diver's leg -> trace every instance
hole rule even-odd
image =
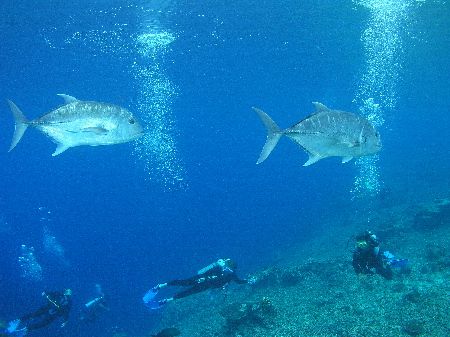
[[[35,311],[29,314],[23,316],[19,319],[23,322],[32,319],[34,319],[47,313],[48,313],[49,309],[50,309],[48,305],[46,305],[41,307]]]
[[[194,294],[199,293],[203,291],[208,289],[208,287],[206,287],[202,284],[196,284],[196,285],[192,287],[178,293],[173,296],[174,299],[178,299],[186,297]]]
[[[157,285],[152,289],[155,291],[157,291],[168,286],[192,286],[196,284],[198,279],[197,275],[188,279],[179,279],[170,281],[165,283],[161,283]]]
[[[27,325],[28,330],[34,330],[45,327],[46,326],[53,322],[57,317],[56,315],[46,315],[48,316],[44,316],[43,319],[37,322]]]
[[[167,283],[167,285],[172,286],[181,286],[183,287],[194,286],[198,283],[198,279],[200,279],[196,276],[195,276],[188,279],[173,280]]]
[[[196,293],[200,292],[204,290],[203,287],[195,286],[183,291],[176,294],[172,297],[163,299],[158,301],[159,305],[161,306],[176,299],[178,299],[183,298]]]

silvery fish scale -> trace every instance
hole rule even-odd
[[[88,101],[77,101],[72,103],[64,105],[37,119],[31,122],[31,124],[54,140],[55,142],[72,146],[87,145],[95,146],[98,145],[108,145],[126,142],[130,140],[130,135],[127,128],[121,127],[122,122],[129,123],[128,120],[134,120],[133,115],[127,110],[115,105]]]
[[[349,112],[334,110],[325,110],[312,115],[306,118],[292,127],[282,132],[301,146],[309,153],[315,156],[326,157],[334,156],[351,157],[357,157],[378,152],[379,148],[370,146],[364,146],[369,137],[374,136],[376,132],[371,124],[364,118]]]
[[[21,139],[29,126],[34,127],[52,139],[58,145],[55,151],[52,155],[57,156],[69,148],[84,145],[96,146],[101,145],[109,145],[123,143],[131,141],[143,135],[143,128],[130,111],[121,107],[111,104],[92,101],[81,101],[71,96],[63,94],[57,94],[63,98],[66,104],[30,122],[13,102],[8,100],[15,122],[15,129],[9,151],[13,150]]]

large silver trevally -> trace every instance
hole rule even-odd
[[[15,130],[8,153],[18,144],[27,128],[30,126],[34,127],[51,138],[58,145],[52,156],[57,156],[69,148],[84,145],[96,146],[101,145],[109,145],[123,143],[131,141],[143,135],[143,129],[131,112],[121,107],[111,104],[92,101],[81,101],[71,96],[63,94],[57,94],[64,99],[65,104],[54,110],[32,121],[28,121],[18,107],[12,102],[8,100],[12,112],[15,119]]]
[[[268,131],[267,139],[259,158],[257,164],[263,162],[270,154],[283,134],[294,141],[304,149],[309,155],[309,159],[305,162],[303,166],[308,166],[315,163],[321,159],[334,156],[342,157],[342,163],[346,163],[355,157],[370,155],[379,152],[381,148],[381,142],[379,133],[375,130],[374,126],[364,117],[348,112],[330,109],[323,104],[317,102],[313,102],[316,110],[313,114],[300,121],[292,127],[282,130],[276,124],[265,112],[257,108],[253,108],[258,114]]]

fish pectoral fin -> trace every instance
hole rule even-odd
[[[316,154],[309,153],[309,157],[308,161],[303,164],[304,167],[311,165],[315,163],[324,157],[321,156]]]
[[[361,144],[357,141],[343,141],[342,144],[349,148],[352,148],[357,147]]]
[[[81,128],[82,132],[93,133],[97,135],[105,135],[110,131],[105,128],[101,127],[87,127],[85,128]]]
[[[68,145],[62,143],[58,143],[57,146],[56,150],[55,151],[52,155],[53,157],[58,155],[65,151],[69,148],[70,148],[70,146],[66,146]]]
[[[346,157],[342,157],[342,163],[346,163],[352,160],[354,158],[351,156],[344,156]]]

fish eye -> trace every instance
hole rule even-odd
[[[133,118],[129,118],[128,120],[129,124],[135,124],[135,120]]]

